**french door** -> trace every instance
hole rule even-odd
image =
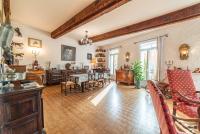
[[[110,57],[109,66],[111,75],[115,75],[115,71],[118,67],[118,54],[110,54],[109,59]]]
[[[141,43],[140,56],[143,67],[143,75],[145,80],[157,80],[158,78],[158,53],[157,44],[157,40],[153,40],[153,41],[143,43],[142,45]]]

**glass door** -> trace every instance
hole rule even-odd
[[[118,57],[119,49],[111,49],[109,52],[109,67],[111,75],[115,75],[115,72],[118,67]]]
[[[147,73],[147,77],[148,75],[147,79],[150,80],[157,80],[157,69],[158,71],[157,66],[157,49],[150,49],[152,50],[148,50],[148,58]]]
[[[111,75],[115,75],[115,71],[118,67],[118,54],[111,54],[110,57],[110,65],[109,66]]]
[[[140,56],[143,67],[143,75],[145,80],[157,80],[158,76],[158,57],[157,59],[158,55],[157,44],[157,40],[152,40],[154,41],[151,41],[143,43],[140,44]]]

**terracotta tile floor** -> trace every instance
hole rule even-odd
[[[149,97],[144,90],[133,89],[132,87],[124,86],[118,86],[113,82],[102,89],[98,89],[83,93],[79,92],[73,93],[68,94],[67,96],[61,95],[60,90],[60,86],[54,86],[48,87],[43,91],[44,105],[45,127],[47,134],[159,134],[159,129],[155,115],[154,110]]]

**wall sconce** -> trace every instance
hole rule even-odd
[[[125,56],[126,62],[129,62],[130,58],[130,53],[128,52],[126,52]]]
[[[179,47],[180,59],[183,60],[187,60],[189,56],[189,52],[190,46],[187,44],[183,44]]]

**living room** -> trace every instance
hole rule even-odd
[[[200,98],[195,94],[200,92],[200,61],[199,56],[200,44],[200,0],[184,0],[180,1],[168,0],[96,0],[67,0],[53,1],[45,0],[41,1],[37,0],[1,0],[1,5],[0,52],[1,59],[0,66],[0,133],[5,134],[30,134],[34,133],[47,134],[114,134],[176,134],[180,133],[193,134],[200,134],[199,119]]]

